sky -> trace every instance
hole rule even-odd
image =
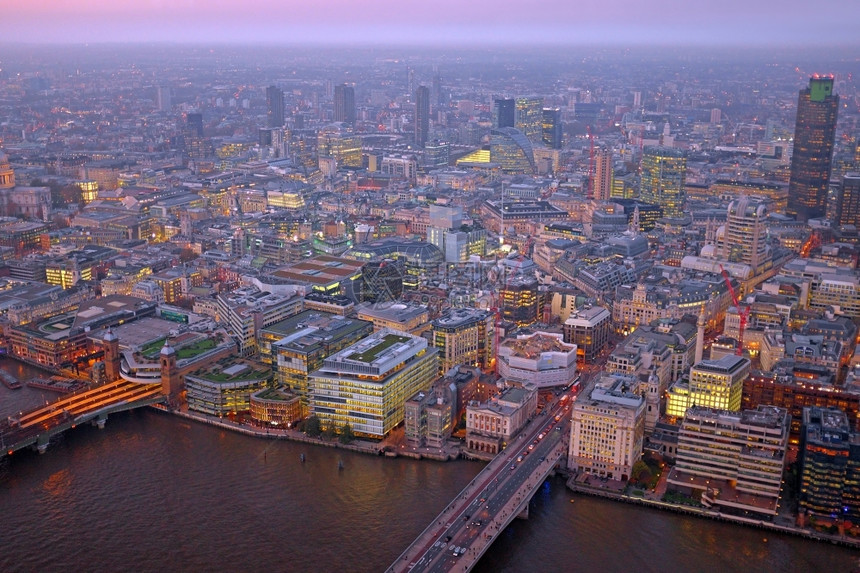
[[[405,44],[435,45],[458,44],[588,44],[625,45],[646,43],[665,45],[683,44],[716,45],[860,45],[856,29],[860,19],[860,3],[856,0],[534,0],[237,0],[0,0],[4,30],[1,42],[68,43],[141,42],[234,43]]]

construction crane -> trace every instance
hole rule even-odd
[[[746,307],[742,308],[735,290],[728,274],[721,264],[720,269],[722,275],[731,295],[734,304],[738,311],[739,319],[739,323],[738,346],[736,352],[737,356],[742,356],[743,352],[743,340],[745,328],[750,311],[750,307],[748,304]]]

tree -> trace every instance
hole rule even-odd
[[[344,444],[348,444],[352,442],[355,438],[354,432],[353,432],[349,423],[345,423],[342,428],[340,434],[339,441]]]
[[[306,419],[304,427],[305,434],[311,437],[315,438],[320,436],[322,432],[320,419],[315,415],[311,415]]]
[[[332,439],[336,437],[338,432],[336,426],[333,422],[328,424],[323,432],[323,437],[327,439]]]

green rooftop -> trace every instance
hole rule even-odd
[[[411,339],[408,337],[392,334],[388,334],[381,339],[379,343],[364,351],[354,353],[347,357],[349,359],[367,363],[371,363],[381,354],[387,349],[398,343],[405,343]]]

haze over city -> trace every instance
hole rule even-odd
[[[165,42],[198,43],[361,44],[412,44],[433,45],[494,44],[681,45],[751,45],[808,46],[857,44],[856,24],[860,19],[860,4],[838,0],[807,1],[789,0],[784,2],[731,0],[716,3],[690,2],[683,0],[621,0],[576,2],[553,0],[532,5],[516,2],[442,0],[434,2],[323,0],[318,2],[263,0],[238,1],[101,0],[33,0],[5,8],[3,42],[44,43]]]

